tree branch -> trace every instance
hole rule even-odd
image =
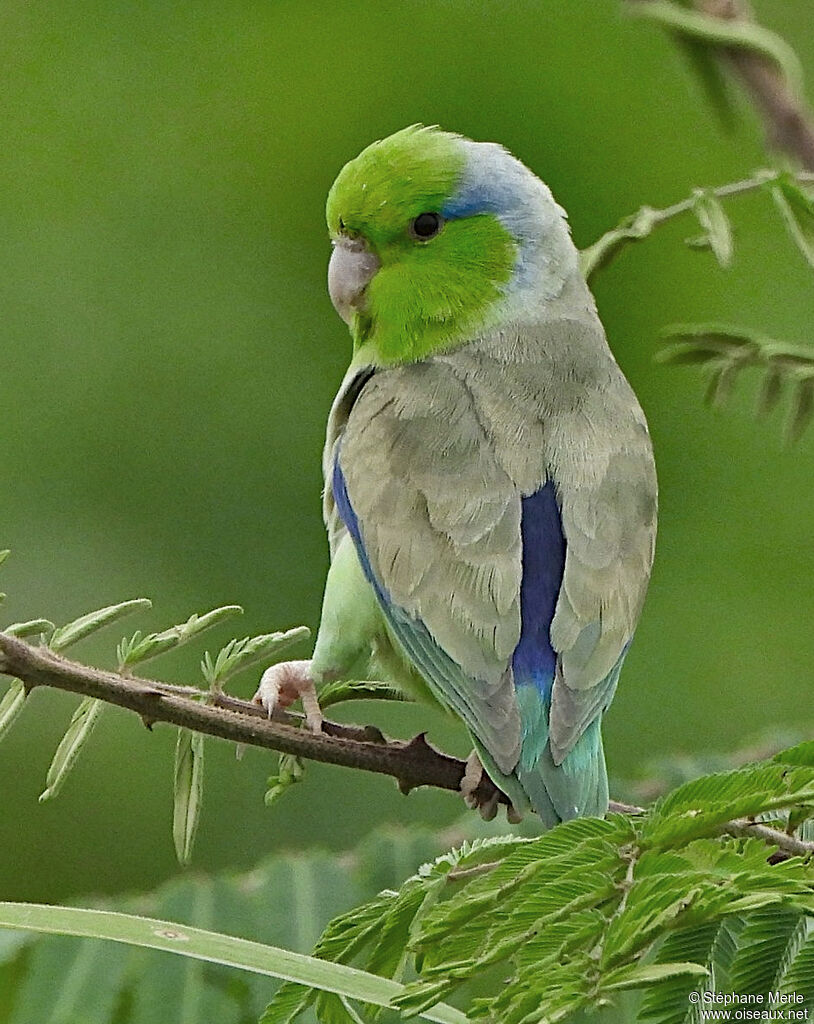
[[[723,47],[722,52],[724,58],[740,78],[765,124],[770,145],[795,158],[805,169],[814,170],[814,120],[802,97],[794,92],[778,67],[756,51],[739,47]],[[698,0],[699,9],[711,16],[725,21],[745,23],[752,22],[751,13],[743,0]]]
[[[432,747],[421,733],[409,741],[390,740],[375,727],[350,726],[325,720],[322,734],[315,734],[303,727],[303,716],[283,711],[270,720],[260,706],[224,694],[106,671],[74,662],[44,647],[31,645],[16,637],[0,632],[0,672],[22,681],[28,693],[39,685],[73,692],[138,713],[148,728],[163,722],[241,744],[260,747],[320,762],[388,775],[396,779],[403,794],[422,785],[458,792],[467,764]],[[814,855],[814,843],[807,843],[768,827],[747,821],[730,822],[724,830],[735,836],[752,835],[778,847],[780,860],[791,856]],[[484,804],[497,794],[498,802],[509,805],[509,798],[484,774],[475,796]],[[643,814],[642,808],[611,800],[609,811],[625,814]]]
[[[814,119],[804,100],[799,62],[792,48],[779,37],[756,24],[744,0],[694,0],[695,10],[662,0],[629,0],[631,10],[658,22],[670,32],[705,45],[729,66],[742,83],[764,123],[770,145],[791,156],[808,170],[814,170]]]
[[[645,205],[580,252],[580,265],[586,280],[590,281],[595,273],[609,264],[627,245],[648,237],[655,228],[679,216],[693,211],[697,202],[697,194],[662,208],[656,208]],[[760,171],[754,177],[702,190],[715,199],[723,200],[757,191],[769,187],[783,177],[779,172]],[[795,180],[801,185],[808,188],[814,185],[814,172],[804,171],[794,175]]]
[[[164,722],[242,744],[261,747],[317,761],[394,776],[403,792],[424,785],[458,791],[465,764],[432,748],[421,734],[410,741],[388,741],[377,729],[352,727],[326,721],[321,735],[298,726],[299,717],[285,712],[278,720],[270,720],[259,706],[224,695],[207,693],[192,687],[174,686],[148,679],[126,676],[73,662],[43,647],[31,645],[15,637],[0,632],[0,671],[21,680],[29,691],[41,685],[74,692],[131,710],[139,715],[150,729],[155,722]],[[477,794],[486,800],[496,789],[486,775]]]

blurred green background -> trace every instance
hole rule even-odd
[[[622,15],[617,0],[426,0],[125,3],[95,0],[42,4],[6,0],[0,11],[0,325],[4,496],[0,546],[14,549],[2,572],[6,622],[44,614],[58,622],[125,597],[150,596],[155,611],[76,650],[77,656],[109,666],[117,637],[138,627],[158,629],[220,603],[243,603],[246,616],[199,646],[216,649],[232,635],[317,622],[327,555],[320,515],[320,452],[327,410],[349,356],[349,341],[325,294],[324,196],[340,166],[370,141],[417,120],[504,143],[543,177],[569,211],[577,244],[587,244],[641,204],[667,205],[703,185],[741,178],[766,162],[760,125],[743,102],[736,127],[725,132],[681,54],[655,27]],[[658,460],[662,507],[658,556],[648,603],[605,734],[612,775],[631,776],[659,754],[728,750],[767,726],[796,725],[811,709],[814,638],[814,429],[792,450],[781,443],[781,416],[756,424],[752,386],[743,381],[726,411],[705,409],[697,371],[653,365],[659,328],[675,322],[729,320],[792,341],[811,341],[814,280],[763,196],[729,203],[736,228],[736,262],[727,274],[682,242],[697,229],[688,219],[664,228],[596,278],[595,291],[611,342],[649,417]],[[150,887],[176,872],[170,829],[173,732],[161,726],[150,736],[136,718],[110,709],[58,801],[38,805],[47,765],[77,699],[38,690],[0,749],[0,899],[49,899]],[[269,811],[261,798],[275,759],[253,749],[238,763],[230,746],[209,743],[206,802],[194,860],[199,869],[251,865],[265,852],[317,843],[342,849],[382,821],[445,824],[460,815],[459,800],[436,791],[403,798],[388,779],[311,765],[306,782]],[[809,0],[755,2],[758,18],[793,41],[814,83],[814,29]],[[454,727],[422,709],[375,710],[357,704],[352,715],[402,733],[429,726],[431,739],[462,752],[467,744]],[[190,681],[197,670],[200,648],[157,663],[165,678]],[[246,677],[234,688],[248,697],[256,680]]]

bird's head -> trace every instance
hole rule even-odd
[[[579,278],[577,253],[569,234],[564,212],[555,202],[548,188],[519,161],[498,144],[476,142],[433,128],[413,125],[369,146],[342,169],[329,193],[326,213],[333,249],[328,276],[329,291],[335,308],[350,327],[357,351],[363,348],[367,363],[389,364],[417,360],[470,339],[475,332],[538,316],[562,295],[568,284]]]

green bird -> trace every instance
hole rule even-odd
[[[353,357],[330,412],[324,456],[324,515],[332,554],[313,659],[275,665],[264,674],[256,699],[270,711],[301,696],[310,728],[322,727],[316,688],[327,680],[381,677],[437,702],[462,719],[477,751],[462,786],[470,797],[478,782],[478,760],[519,813],[532,808],[547,826],[581,815],[603,815],[609,799],[600,728],[642,609],[654,553],[658,488],[646,420],[637,399],[611,353],[562,211],[543,182],[499,144],[477,142],[434,128],[411,126],[369,146],[342,169],[327,198],[327,220],[333,247],[328,274],[329,295],[353,338]]]

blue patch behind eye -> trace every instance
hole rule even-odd
[[[470,183],[464,183],[456,195],[451,198],[441,211],[442,216],[447,220],[457,219],[475,214],[488,213],[500,214],[506,210],[506,203],[505,196],[495,184],[479,181]]]
[[[509,291],[528,286],[535,286],[541,269],[531,256],[538,231],[537,220],[538,213],[534,204],[518,201],[518,178],[522,179],[526,173],[520,164],[500,162],[489,168],[477,167],[465,175],[457,191],[440,211],[445,220],[455,220],[475,215],[490,214],[497,218],[518,246],[513,277],[505,287]]]
[[[521,532],[522,536],[521,637],[512,659],[516,684],[535,684],[547,697],[550,693],[556,666],[556,654],[551,645],[550,628],[563,578],[566,546],[553,481],[548,481],[540,490],[522,500]]]

